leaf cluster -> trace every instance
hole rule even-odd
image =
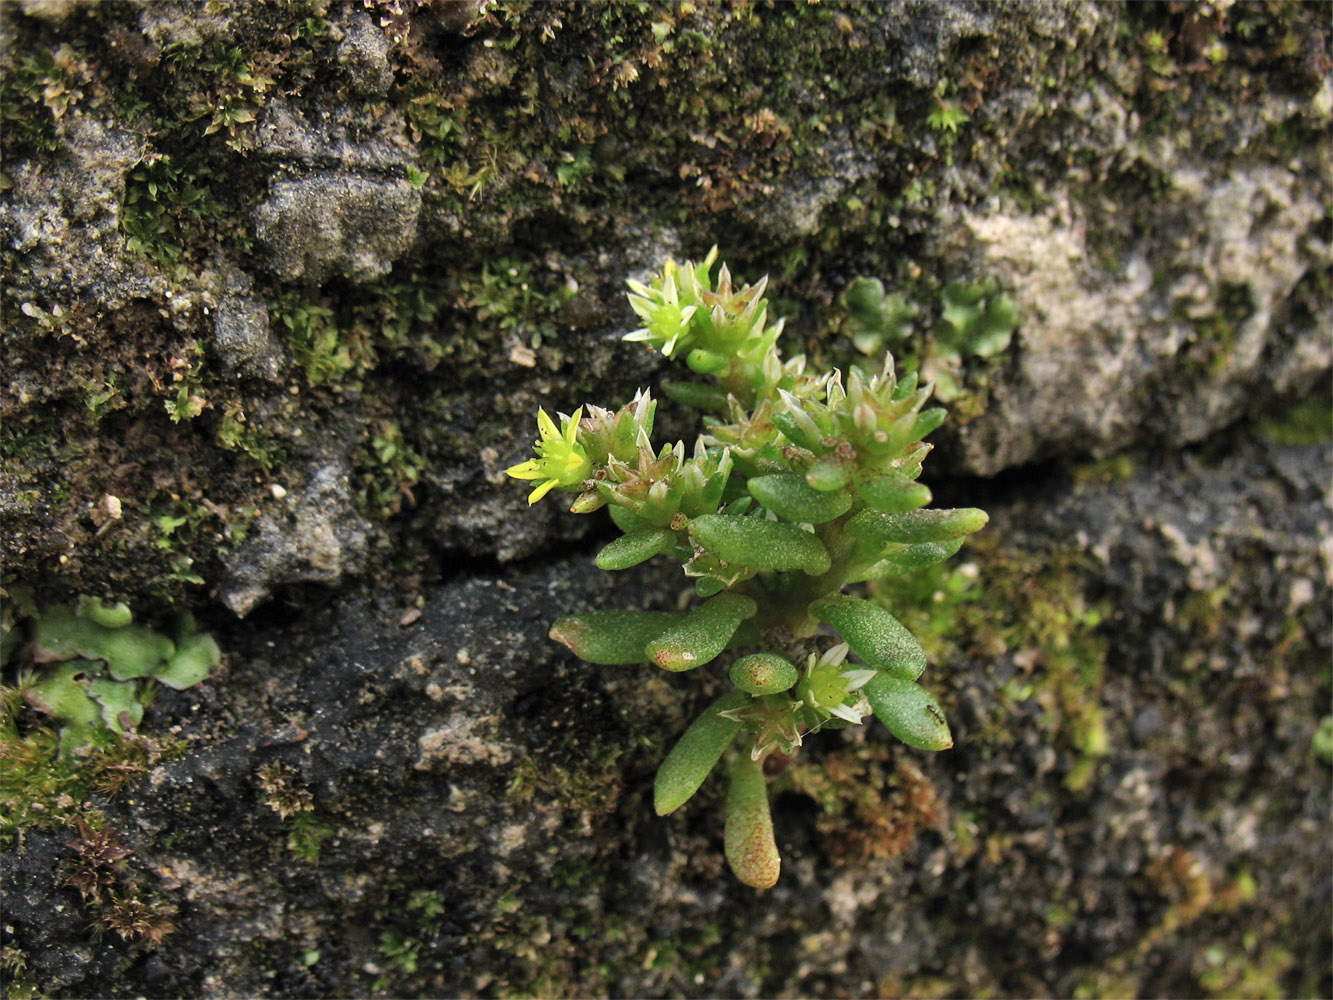
[[[953,402],[964,395],[964,373],[969,364],[984,364],[1002,355],[1009,347],[1020,320],[1016,301],[1000,289],[994,278],[975,281],[952,280],[941,289],[933,314],[938,318],[915,352],[905,357],[906,367],[917,368],[935,385],[934,396],[942,402]],[[923,310],[900,292],[887,293],[882,282],[877,278],[859,277],[851,282],[838,300],[846,312],[844,327],[858,350],[870,356],[887,349],[903,352],[908,348]]]
[[[648,283],[629,281],[631,307],[645,324],[625,339],[645,344],[711,381],[667,383],[663,389],[673,401],[702,411],[703,431],[689,451],[683,441],[656,447],[650,441],[657,402],[645,391],[616,411],[590,405],[554,419],[541,410],[535,457],[507,470],[512,477],[536,481],[530,503],[556,490],[574,495],[570,511],[586,514],[606,506],[622,535],[598,552],[597,566],[616,572],[663,554],[680,562],[701,603],[685,611],[601,610],[567,616],[554,623],[550,635],[588,662],[609,665],[651,662],[671,672],[690,671],[725,657],[734,689],[718,699],[688,728],[658,770],[655,809],[663,815],[683,806],[732,747],[725,841],[728,861],[739,879],[758,888],[775,885],[780,868],[768,807],[765,761],[789,758],[818,729],[855,725],[873,713],[905,744],[932,751],[953,745],[941,706],[918,681],[927,661],[920,644],[890,612],[870,600],[842,592],[849,585],[904,573],[943,561],[988,520],[980,509],[930,510],[931,492],[918,481],[930,446],[921,440],[943,422],[945,410],[925,407],[933,391],[912,371],[899,380],[890,355],[877,373],[808,370],[804,356],[784,361],[777,345],[783,321],[769,324],[765,285],[736,285],[724,264],[713,274],[716,248],[700,263],[669,263]]]
[[[189,616],[181,624],[175,639],[133,622],[131,610],[123,603],[108,605],[97,599],[83,597],[74,605],[40,609],[20,592],[14,607],[6,607],[2,656],[5,663],[23,646],[23,656],[41,668],[26,675],[20,688],[26,705],[60,723],[60,753],[66,754],[91,745],[98,728],[105,727],[115,733],[132,733],[141,721],[158,683],[180,691],[204,681],[221,662],[221,650],[209,634],[196,632]],[[26,623],[30,639],[24,647],[21,634]]]

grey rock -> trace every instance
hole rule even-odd
[[[349,470],[344,460],[334,459],[312,468],[300,493],[290,497],[283,512],[262,515],[254,526],[254,534],[227,561],[227,576],[220,588],[221,601],[238,616],[245,616],[270,595],[275,587],[298,583],[336,584],[364,570],[374,529],[354,508],[350,499]]]
[[[72,13],[86,7],[93,6],[92,0],[19,0],[18,6],[24,15],[54,23],[62,22]]]
[[[1326,572],[1312,538],[1328,532],[1326,449],[1286,449],[1287,475],[1274,478],[1276,453],[1242,437],[1220,461],[1173,457],[1123,483],[1092,486],[1041,482],[992,507],[992,528],[1014,546],[1048,552],[1082,546],[1103,569],[1090,575],[1116,608],[1101,693],[1109,744],[1084,791],[1064,787],[1075,753],[1043,729],[1051,707],[987,657],[933,665],[929,677],[944,699],[968,698],[949,754],[892,751],[939,795],[942,820],[891,859],[837,857],[811,824],[819,811],[802,794],[774,793],[774,821],[785,858],[782,882],[760,899],[730,884],[718,858],[721,789],[710,785],[677,817],[652,815],[651,778],[667,742],[712,695],[705,675],[687,687],[647,665],[606,668],[579,663],[545,637],[552,617],[593,607],[662,607],[684,588],[677,568],[596,573],[586,558],[555,560],[520,574],[474,573],[428,590],[411,621],[389,600],[344,595],[319,612],[234,634],[225,702],[235,722],[193,722],[193,753],[158,767],[132,800],[112,799],[107,812],[189,923],[166,957],[164,973],[193,983],[188,996],[272,995],[265,969],[299,969],[302,953],[336,939],[340,953],[322,957],[327,993],[351,993],[362,969],[382,966],[381,936],[415,892],[461,901],[427,934],[409,912],[401,933],[417,935],[432,995],[471,996],[523,990],[534,932],[551,960],[571,962],[569,991],[615,995],[822,995],[821,983],[945,977],[950,983],[984,983],[1018,948],[1027,956],[1010,980],[1016,995],[1074,995],[1079,978],[1134,951],[1146,920],[1170,919],[1173,897],[1144,899],[1142,881],[1167,863],[1222,885],[1241,862],[1253,873],[1259,905],[1279,916],[1309,912],[1312,926],[1283,939],[1301,958],[1326,939],[1330,896],[1325,853],[1329,784],[1307,749],[1325,702],[1313,700],[1331,632]],[[290,824],[263,806],[257,770],[272,763],[308,792],[331,831],[316,867],[285,852]],[[100,967],[80,973],[66,949],[44,946],[44,907],[25,901],[8,920],[30,957],[75,994],[110,974]],[[646,939],[690,941],[704,919],[728,962],[709,961],[703,983],[689,966],[637,962]],[[1172,609],[1221,580],[1229,592],[1207,657],[1191,671],[1180,664],[1201,651],[1198,634]],[[54,842],[37,835],[0,863],[8,887],[26,880],[50,890]],[[1320,648],[1274,663],[1273,650],[1287,635],[1285,577],[1312,582],[1298,625]],[[1191,580],[1195,564],[1161,528],[1169,524],[1212,549],[1218,570]],[[820,748],[851,751],[887,738],[877,723],[821,736]],[[819,943],[798,962],[783,962],[795,932]],[[246,963],[244,954],[277,940],[285,950],[266,963]],[[1050,921],[1052,900],[1078,901],[1064,920]],[[369,873],[396,872],[391,890]],[[592,947],[603,971],[583,965]]]
[[[283,281],[319,283],[339,274],[361,283],[388,274],[395,260],[410,247],[415,238],[422,197],[407,181],[373,179],[342,171],[322,171],[298,180],[278,180],[272,184],[270,197],[257,206],[254,215],[256,237],[269,252],[268,268]]]
[[[24,160],[5,165],[13,187],[0,205],[0,238],[17,256],[6,278],[13,294],[48,297],[59,303],[79,296],[95,301],[100,310],[117,310],[133,298],[154,298],[164,294],[168,282],[145,261],[127,251],[120,224],[125,194],[125,176],[143,156],[143,149],[132,133],[76,111],[60,120],[60,148],[49,161]]]
[[[176,0],[160,0],[139,5],[139,27],[142,34],[157,47],[179,46],[189,49],[202,47],[211,42],[231,40],[245,19],[238,11]]]
[[[381,96],[387,93],[393,82],[393,71],[388,60],[390,46],[384,32],[375,25],[366,13],[358,11],[351,15],[342,40],[338,45],[337,60],[347,74],[354,90],[364,96]]]
[[[289,101],[274,99],[266,107],[256,129],[257,155],[307,167],[345,170],[362,173],[401,176],[405,166],[416,163],[417,149],[408,138],[405,124],[399,114],[387,112],[375,123],[369,124],[349,106],[316,116]]]
[[[793,234],[809,236],[819,231],[821,214],[829,205],[835,203],[857,182],[875,172],[876,166],[869,157],[859,154],[846,142],[830,138],[822,163],[799,177],[763,205],[763,211],[755,216],[755,223],[776,237],[789,238]]]
[[[271,331],[269,314],[266,305],[252,294],[226,294],[214,308],[213,346],[226,372],[273,382],[281,382],[287,366],[285,354]]]
[[[1175,175],[1174,215],[1186,231],[1176,236],[1177,278],[1164,289],[1157,283],[1161,247],[1134,246],[1115,275],[1100,269],[1086,242],[1088,223],[1083,211],[1059,193],[1045,213],[1018,212],[999,205],[962,213],[962,249],[977,261],[977,273],[995,275],[1020,304],[1021,324],[1005,370],[997,377],[987,413],[960,431],[962,470],[984,476],[1061,452],[1103,456],[1145,439],[1181,444],[1197,441],[1226,425],[1256,401],[1307,390],[1333,363],[1333,347],[1324,331],[1284,329],[1274,321],[1303,277],[1313,268],[1326,265],[1326,251],[1311,231],[1322,213],[1316,191],[1286,171],[1262,166],[1217,176],[1206,170],[1180,168]],[[1196,331],[1234,322],[1224,314],[1223,292],[1244,294],[1247,314],[1213,344]]]

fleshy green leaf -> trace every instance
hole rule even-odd
[[[651,658],[646,651],[648,643],[687,617],[685,612],[630,610],[602,610],[567,616],[556,621],[550,631],[550,638],[565,645],[583,660],[593,664],[616,665],[646,662]]]
[[[806,474],[807,483],[813,488],[823,491],[832,491],[842,488],[850,481],[851,475],[846,463],[833,452],[823,455],[814,462]]]
[[[878,579],[891,575],[909,572],[937,564],[954,555],[962,546],[964,539],[959,538],[946,543],[924,542],[893,549],[877,562],[867,569],[858,573],[856,579],[847,582]]]
[[[802,570],[813,576],[826,572],[831,564],[829,554],[819,539],[795,525],[749,517],[719,515],[701,515],[690,522],[689,530],[692,540],[724,562],[761,570]]]
[[[730,680],[741,690],[755,696],[771,695],[786,691],[796,684],[799,674],[797,667],[782,656],[770,653],[757,653],[737,659],[730,669]]]
[[[626,507],[613,504],[607,507],[613,522],[625,534],[633,534],[647,530],[651,525]]]
[[[740,755],[731,767],[724,833],[725,856],[733,872],[740,881],[755,888],[770,888],[778,882],[781,863],[775,840],[762,762],[753,760],[749,755]]]
[[[962,546],[964,539],[960,537],[947,542],[924,542],[911,545],[885,556],[885,561],[897,568],[904,570],[919,569],[939,563],[955,554]]]
[[[847,533],[880,549],[892,543],[913,544],[925,542],[948,542],[980,530],[988,521],[988,514],[974,507],[948,510],[919,510],[896,514],[889,514],[874,510],[863,511],[847,522]]]
[[[953,742],[944,714],[935,698],[920,685],[886,673],[878,673],[862,689],[874,713],[890,730],[894,735],[908,745],[921,749],[938,751],[951,747]]]
[[[697,791],[741,728],[742,724],[719,713],[740,708],[751,699],[742,691],[732,691],[715,701],[689,726],[658,769],[654,785],[654,806],[658,815],[667,815],[683,805]]]
[[[816,490],[807,483],[804,476],[793,473],[778,473],[751,478],[747,484],[748,491],[765,507],[781,518],[795,522],[817,524],[836,519],[848,511],[853,500],[846,488],[832,491]]]
[[[925,410],[918,414],[914,422],[913,427],[908,437],[908,441],[918,441],[930,434],[942,424],[947,416],[947,410],[941,407],[937,407]]]
[[[730,359],[719,353],[701,348],[696,348],[690,352],[686,359],[687,364],[690,369],[698,373],[716,376],[720,376],[729,372],[731,365]]]
[[[665,669],[676,672],[692,669],[710,661],[722,652],[741,621],[754,615],[758,606],[747,596],[722,592],[685,616],[647,644],[646,650],[650,659]]]
[[[639,564],[654,556],[670,551],[675,541],[675,534],[666,528],[646,531],[637,531],[612,541],[599,552],[595,561],[597,566],[604,570],[623,570]]]
[[[913,681],[923,673],[926,665],[926,655],[915,636],[888,611],[869,600],[843,595],[836,595],[811,604],[811,612],[820,620],[832,625],[854,653],[872,667],[888,672],[899,678]]]
[[[925,485],[915,482],[903,473],[891,470],[869,472],[859,477],[855,484],[856,492],[869,507],[882,512],[894,514],[918,510],[931,502],[931,492]]]

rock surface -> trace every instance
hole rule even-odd
[[[1328,20],[1315,5],[841,4],[748,6],[476,3],[97,5],[27,1],[2,6],[0,248],[5,268],[0,503],[6,629],[23,594],[49,606],[84,595],[124,601],[160,629],[187,611],[221,643],[225,667],[200,687],[157,693],[123,770],[86,779],[101,757],[34,764],[35,715],[15,693],[29,654],[5,644],[5,768],[28,796],[3,822],[4,973],[16,996],[878,996],[1329,995],[1330,619],[1333,531],[1328,411],[1333,90]],[[666,749],[723,681],[579,663],[546,637],[553,617],[594,607],[678,607],[687,581],[656,563],[612,576],[591,564],[606,523],[537,504],[502,471],[528,455],[535,412],[622,402],[663,375],[662,360],[620,340],[635,322],[622,283],[715,244],[738,277],[767,275],[789,353],[840,366],[856,361],[841,293],[856,276],[876,277],[919,309],[895,350],[902,360],[932,356],[948,283],[993,281],[1019,308],[1009,349],[960,363],[960,392],[925,472],[940,506],[984,506],[992,525],[947,566],[879,594],[927,644],[932,688],[954,722],[955,749],[936,756],[908,750],[873,722],[814,744],[771,784],[784,869],[777,888],[757,895],[726,874],[717,786],[665,820],[652,814],[652,776]],[[691,439],[698,429],[663,405],[654,436]]]

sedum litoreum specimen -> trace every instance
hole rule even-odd
[[[889,355],[877,374],[808,371],[803,356],[784,361],[776,345],[783,322],[768,323],[765,281],[736,288],[725,265],[712,275],[716,248],[700,263],[669,263],[648,285],[629,281],[631,305],[644,324],[625,339],[644,343],[710,380],[669,383],[663,388],[672,401],[703,411],[703,431],[691,450],[682,442],[655,447],[650,440],[656,403],[645,391],[616,411],[588,405],[557,421],[541,410],[535,457],[508,470],[510,476],[535,482],[530,504],[555,489],[573,495],[572,513],[589,513],[605,506],[622,534],[596,555],[598,567],[619,571],[661,554],[678,559],[700,598],[692,611],[603,610],[567,616],[554,623],[550,635],[588,662],[609,665],[651,662],[676,673],[722,662],[733,686],[691,724],[661,765],[655,783],[655,810],[664,815],[683,805],[730,751],[725,840],[727,862],[743,883],[762,888],[776,884],[780,868],[766,792],[765,761],[770,755],[793,756],[812,732],[857,724],[873,712],[902,742],[927,751],[953,745],[943,711],[918,680],[927,663],[921,645],[889,611],[869,600],[843,592],[850,585],[916,569],[947,559],[988,520],[981,509],[928,510],[931,492],[917,481],[930,446],[921,441],[944,420],[945,410],[923,407],[932,392],[911,373],[898,380]]]

